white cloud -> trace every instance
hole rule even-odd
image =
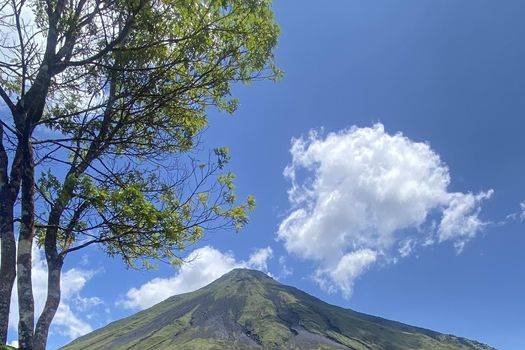
[[[402,257],[406,257],[409,256],[414,248],[415,243],[416,243],[414,239],[409,238],[400,242],[399,245],[398,251],[400,256]]]
[[[53,321],[53,326],[55,327],[55,331],[71,339],[75,339],[83,335],[93,331],[93,329],[91,325],[80,317],[77,313],[74,312],[69,304],[64,302],[60,304]]]
[[[525,220],[525,201],[523,201],[519,203],[520,210],[518,212],[514,212],[509,214],[505,217],[505,219],[495,223],[496,225],[500,226],[505,225],[513,221],[517,221],[518,220],[524,222]]]
[[[454,244],[458,251],[461,252],[466,242],[475,236],[477,232],[481,230],[487,223],[483,222],[479,217],[479,213],[481,209],[480,204],[483,200],[488,199],[492,196],[493,190],[486,191],[475,195],[470,193],[466,194],[460,193],[455,193],[451,195],[451,199],[449,205],[443,212],[443,217],[439,226],[438,233],[440,242],[450,240],[454,241]]]
[[[329,134],[324,138],[316,132],[311,132],[308,138],[293,139],[291,148],[292,162],[286,167],[284,174],[292,183],[288,192],[292,210],[279,226],[278,238],[283,241],[287,250],[305,259],[316,261],[319,266],[317,281],[324,281],[322,285],[336,286],[347,296],[351,295],[352,281],[380,256],[387,257],[392,254],[393,247],[397,246],[401,257],[411,253],[417,242],[421,244],[436,241],[431,237],[437,235],[440,241],[452,241],[459,249],[486,224],[479,218],[480,203],[492,194],[491,190],[477,194],[448,192],[450,181],[449,169],[427,143],[415,142],[399,133],[391,135],[385,132],[383,125],[377,124],[369,128],[352,128]],[[430,217],[441,219],[429,238]],[[338,273],[323,273],[330,270]],[[326,283],[326,278],[330,279],[331,283]],[[319,270],[323,278],[319,279]]]
[[[124,299],[118,302],[119,306],[129,309],[145,309],[174,295],[194,291],[208,284],[228,272],[236,268],[253,268],[267,271],[267,260],[271,258],[273,253],[270,247],[264,248],[257,250],[249,257],[248,261],[237,261],[231,253],[227,252],[222,252],[210,246],[205,246],[194,251],[187,257],[187,261],[181,265],[176,274],[171,277],[165,278],[155,278],[136,288],[133,288],[128,291]]]
[[[268,270],[267,261],[273,257],[273,251],[270,246],[265,248],[262,248],[257,250],[249,257],[248,266],[250,266],[255,269],[266,271]]]
[[[362,274],[373,263],[377,260],[378,255],[375,251],[368,249],[362,249],[345,254],[342,258],[341,258],[335,267],[327,269],[318,269],[316,272],[316,281],[326,290],[333,292],[338,288],[342,293],[344,297],[350,297],[352,293],[354,280]]]
[[[101,300],[97,298],[83,298],[80,294],[86,284],[94,275],[96,271],[72,268],[63,273],[61,280],[62,289],[61,302],[52,323],[51,332],[56,332],[73,339],[90,332],[93,330],[90,324],[82,319],[80,312],[85,311],[87,307],[83,309],[76,306],[84,300]],[[35,304],[35,315],[37,319],[44,307],[47,294],[47,266],[42,252],[35,247],[33,250],[33,262],[32,279]],[[9,326],[15,331],[18,323],[18,311],[17,288],[15,283],[12,296]]]
[[[281,278],[286,278],[292,275],[293,275],[293,268],[289,267],[287,264],[286,259],[284,256],[280,256],[279,259],[279,265],[281,269],[279,276]]]
[[[74,301],[75,306],[78,310],[83,311],[87,311],[96,306],[102,305],[104,304],[103,300],[97,297],[84,297],[78,296]]]

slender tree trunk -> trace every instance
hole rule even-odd
[[[48,221],[44,243],[45,254],[48,267],[48,282],[46,303],[44,309],[39,318],[36,326],[34,344],[34,350],[45,350],[50,326],[60,303],[61,293],[61,273],[64,257],[58,253],[57,242],[57,234],[64,203],[66,200],[63,196],[59,196],[64,200],[58,202],[63,204],[62,205],[55,205],[52,209]]]
[[[60,282],[62,266],[63,266],[63,261],[61,257],[57,257],[53,259],[48,259],[48,293],[44,309],[37,322],[34,341],[34,350],[45,350],[50,326],[52,321],[59,306],[61,295],[61,287]]]
[[[13,207],[7,203],[2,203],[0,211],[1,242],[0,247],[1,254],[0,273],[0,345],[5,345],[7,342],[7,335],[9,319],[11,297],[16,274],[16,251],[13,222]]]
[[[16,250],[13,219],[14,221],[13,211],[14,201],[12,197],[8,175],[8,156],[3,144],[3,127],[0,123],[0,253],[1,257],[0,266],[0,345],[5,345],[7,342],[7,335],[9,322],[10,304],[13,286],[16,274]]]
[[[34,304],[31,275],[32,277],[32,247],[34,235],[34,164],[31,144],[28,136],[22,140],[23,148],[22,167],[21,220],[17,256],[17,279],[19,310],[19,325],[18,329],[19,345],[21,349],[28,350],[33,350],[34,324]]]

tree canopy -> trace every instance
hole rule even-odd
[[[6,107],[0,121],[0,220],[2,263],[0,281],[0,344],[5,344],[11,291],[14,281],[16,264],[19,302],[19,341],[23,349],[44,349],[50,324],[60,300],[60,272],[66,255],[97,243],[111,256],[120,256],[129,267],[149,267],[152,259],[179,262],[176,252],[199,240],[206,231],[222,227],[239,229],[244,226],[255,203],[252,196],[240,202],[235,195],[234,176],[225,167],[229,159],[228,148],[216,148],[204,159],[198,159],[194,150],[207,123],[207,111],[212,107],[232,114],[238,105],[231,93],[233,83],[280,77],[273,55],[279,32],[268,0],[1,0],[0,5],[0,30],[4,36],[0,43],[0,95]],[[48,296],[44,310],[35,324],[31,280],[31,247],[35,239],[44,248],[49,271]],[[20,202],[20,216],[16,210]],[[18,250],[14,243],[18,236]]]

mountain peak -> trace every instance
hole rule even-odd
[[[206,290],[211,291],[215,294],[218,293],[222,295],[227,291],[230,296],[237,295],[242,295],[251,290],[255,289],[259,289],[261,293],[265,293],[269,286],[269,285],[278,284],[278,282],[264,272],[257,270],[242,268],[237,268],[230,271],[203,288]]]
[[[274,279],[272,278],[266,273],[262,271],[253,269],[243,268],[235,268],[222,276],[228,278],[251,277],[259,279],[266,279],[274,281]]]
[[[492,348],[477,342],[403,324],[329,305],[295,288],[281,284],[261,271],[246,269],[234,269],[207,286],[196,291],[172,297],[150,308],[78,339],[62,349],[73,350],[85,349],[96,350],[152,349],[165,350],[172,349],[189,350],[206,349],[210,350],[229,349],[247,350],[258,349],[314,349],[321,350],[352,349],[356,350],[373,349],[488,350]]]

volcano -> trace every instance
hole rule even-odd
[[[263,349],[316,349],[320,350],[343,349],[367,350],[371,349],[400,350],[420,349],[429,350],[488,350],[494,348],[472,340],[444,334],[365,314],[328,304],[296,288],[281,284],[262,272],[244,269],[235,269],[208,285],[194,292],[174,296],[152,307],[86,335],[65,346],[62,350],[169,350],[203,350],[236,349],[240,350]]]

